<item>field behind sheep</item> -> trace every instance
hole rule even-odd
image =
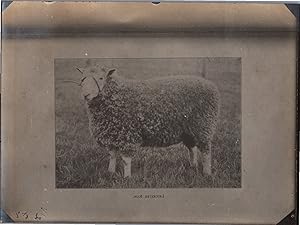
[[[55,65],[56,134],[56,188],[62,188],[237,188],[241,187],[241,58],[173,58],[171,59],[55,59]],[[121,166],[117,168],[117,173],[112,174],[107,171],[109,159],[107,153],[100,149],[91,136],[88,127],[88,122],[84,102],[81,98],[79,86],[69,83],[62,83],[60,79],[80,80],[81,75],[75,68],[97,64],[117,68],[119,75],[132,79],[147,79],[157,76],[188,75],[203,76],[217,85],[221,95],[220,117],[212,145],[212,165],[213,173],[211,177],[200,174],[196,175],[195,171],[189,165],[187,149],[181,144],[170,146],[166,148],[141,148],[133,158],[132,167],[132,177],[123,179]]]

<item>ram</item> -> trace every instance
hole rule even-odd
[[[116,69],[108,69],[98,66],[89,66],[91,67],[78,69],[83,76],[79,83],[86,106],[88,115],[90,132],[98,144],[100,148],[105,149],[110,153],[110,158],[108,170],[115,173],[117,158],[121,158],[124,163],[124,177],[131,176],[131,164],[132,156],[141,148],[146,146],[155,147],[164,147],[180,143],[182,143],[187,147],[190,159],[190,164],[198,171],[200,167],[205,175],[211,175],[211,143],[216,129],[219,111],[220,99],[218,90],[213,83],[203,78],[196,76],[169,76],[144,80],[131,80],[118,75]]]

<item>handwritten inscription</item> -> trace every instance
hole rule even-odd
[[[163,194],[137,194],[139,195],[134,195],[133,198],[136,199],[160,199],[165,198],[165,195]]]
[[[37,212],[21,211],[15,212],[15,215],[17,219],[34,220],[39,221],[43,219],[45,216],[46,218],[47,210],[48,209],[41,207],[40,208]]]

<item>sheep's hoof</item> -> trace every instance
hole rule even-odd
[[[124,178],[129,177],[131,177],[131,163],[132,159],[129,157],[122,156],[122,158],[124,162]]]
[[[212,175],[212,171],[211,166],[212,168],[211,159],[211,152],[209,151],[207,152],[203,152],[202,155],[202,159],[201,157],[202,161],[203,169],[203,174],[206,175],[210,176]]]
[[[198,163],[194,161],[190,161],[190,166],[192,169],[192,171],[193,169],[198,176],[199,172],[200,171],[201,171],[199,168],[199,164]]]
[[[189,188],[191,188],[195,187],[197,182],[197,177],[199,176],[194,176],[192,179],[191,183],[189,184]]]
[[[108,171],[112,173],[115,173],[116,171],[116,157],[114,152],[112,151],[109,152],[110,156],[109,161]]]
[[[203,167],[203,174],[207,176],[211,176],[212,174],[212,172],[211,167]]]
[[[150,180],[149,182],[146,178],[143,178],[144,187],[146,188],[150,188],[151,186]]]

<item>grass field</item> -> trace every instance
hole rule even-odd
[[[115,59],[59,59],[55,60],[56,97],[56,188],[197,188],[210,187],[219,188],[223,187],[230,188],[236,188],[241,187],[241,68],[240,58],[194,58],[186,59],[169,59],[159,60],[145,59],[141,60]],[[221,103],[220,116],[216,133],[212,145],[212,161],[213,175],[209,177],[198,174],[189,166],[187,149],[181,144],[176,145],[165,148],[141,148],[132,159],[132,178],[122,178],[121,168],[117,168],[118,173],[112,174],[107,171],[108,165],[108,154],[98,147],[89,133],[88,124],[84,103],[80,96],[80,89],[73,84],[60,83],[59,79],[80,79],[80,74],[76,72],[76,67],[81,67],[91,63],[117,67],[122,75],[132,78],[144,79],[151,74],[160,75],[193,74],[201,72],[208,79],[214,82],[218,87],[221,94]]]

